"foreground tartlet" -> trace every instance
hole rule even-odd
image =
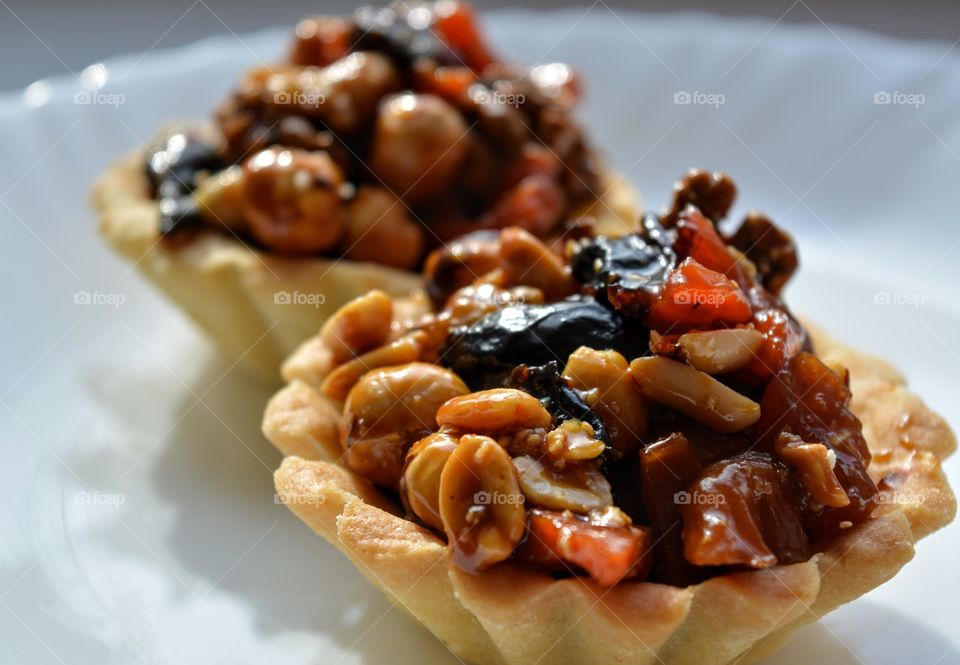
[[[673,208],[661,217],[647,215],[632,233],[615,239],[584,230],[560,248],[545,246],[520,228],[463,240],[458,256],[471,270],[453,270],[443,249],[427,261],[426,295],[397,300],[375,291],[345,306],[283,366],[288,385],[267,406],[263,432],[287,456],[275,476],[277,493],[293,512],[347,555],[371,581],[425,625],[459,657],[471,663],[747,663],[776,649],[797,629],[888,580],[913,556],[915,542],[951,521],[957,505],[939,464],[956,446],[946,423],[904,387],[904,378],[882,361],[846,348],[793,318],[778,296],[797,263],[791,239],[762,215],[751,213],[736,232],[723,236],[715,227],[733,201],[733,184],[723,176],[693,171],[679,184]]]
[[[292,349],[343,304],[375,287],[399,296],[417,286],[416,273],[428,251],[466,232],[520,225],[541,239],[553,237],[585,218],[616,230],[637,216],[637,200],[630,185],[606,171],[572,115],[579,96],[578,79],[566,64],[546,64],[526,69],[497,60],[482,39],[468,5],[447,0],[359,9],[350,19],[314,18],[301,22],[286,60],[248,72],[208,126],[169,129],[155,143],[109,168],[93,191],[101,230],[110,245],[177,301],[229,354],[270,376]]]

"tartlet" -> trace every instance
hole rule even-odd
[[[428,251],[466,232],[518,224],[546,239],[585,219],[620,229],[637,215],[637,197],[629,183],[607,171],[572,115],[580,94],[577,76],[564,64],[548,64],[526,69],[497,60],[483,41],[468,5],[447,0],[359,9],[350,19],[319,17],[301,21],[285,61],[249,71],[207,126],[169,128],[150,145],[108,168],[92,194],[106,241],[184,308],[231,356],[273,378],[282,360],[341,305],[375,287],[399,296],[417,286],[416,272]]]
[[[444,270],[442,250],[428,262],[427,291],[401,300],[375,291],[349,304],[285,363],[287,384],[267,406],[262,429],[287,457],[274,476],[278,496],[294,513],[348,556],[371,582],[433,632],[459,659],[476,664],[599,663],[717,664],[758,660],[784,643],[797,629],[890,579],[913,555],[915,542],[952,521],[957,506],[940,464],[957,446],[948,425],[906,389],[903,377],[882,360],[849,349],[793,318],[778,295],[798,263],[791,239],[766,218],[752,212],[735,234],[717,231],[736,190],[722,175],[691,171],[678,187],[670,212],[645,216],[632,233],[615,240],[586,231],[560,249],[547,247],[522,230],[505,229],[495,238],[465,240],[472,257],[484,255],[483,242],[492,242],[499,265],[472,278]]]

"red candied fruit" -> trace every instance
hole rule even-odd
[[[735,282],[721,273],[705,267],[689,256],[669,275],[658,298],[651,306],[646,318],[646,323],[650,328],[663,332],[677,332],[698,328],[709,328],[717,326],[731,326],[749,322],[752,317],[752,310],[746,295]]]
[[[441,38],[448,46],[462,54],[468,66],[475,71],[481,71],[495,60],[482,37],[472,8],[468,4],[457,2],[443,4],[438,14],[434,27]]]
[[[732,255],[711,221],[703,215],[699,209],[691,204],[686,207],[681,213],[676,227],[677,235],[674,248],[679,258],[692,258],[705,267],[725,275],[744,287],[749,286],[736,258]]]
[[[652,530],[646,527],[606,525],[568,512],[533,509],[528,512],[528,535],[518,554],[521,559],[559,572],[570,564],[586,571],[600,586],[612,586],[626,578],[641,580],[648,575],[651,562]]]

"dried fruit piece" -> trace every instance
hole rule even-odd
[[[828,536],[840,529],[841,522],[859,523],[870,516],[878,489],[866,470],[872,457],[863,435],[861,422],[849,408],[851,393],[843,378],[829,368],[813,354],[801,351],[768,383],[761,401],[763,415],[757,425],[762,449],[773,452],[781,431],[788,431],[805,442],[822,444],[836,453],[836,464],[833,470],[850,501],[848,506],[811,511],[806,517],[807,525],[818,536]]]
[[[528,536],[517,555],[522,559],[557,569],[573,567],[585,570],[600,586],[611,586],[625,579],[643,580],[649,572],[652,558],[652,534],[650,528],[630,526],[613,526],[567,512],[534,509],[529,512]]]
[[[446,45],[455,50],[462,55],[465,61],[473,70],[480,72],[495,60],[485,42],[477,24],[476,18],[472,9],[468,4],[460,2],[443,2],[436,5],[437,16],[435,22],[435,29]]]
[[[408,510],[415,515],[426,524],[439,530],[444,530],[439,508],[440,494],[440,481],[443,468],[458,444],[458,440],[447,433],[437,432],[417,441],[410,449],[407,454],[400,486],[400,494]]]
[[[657,298],[675,263],[674,253],[671,249],[641,234],[633,234],[612,238],[600,236],[583,240],[574,246],[569,261],[573,276],[590,289],[600,293],[605,293],[612,305],[626,314],[634,316],[642,314]]]
[[[698,566],[739,565],[760,568],[803,561],[809,558],[810,551],[802,520],[799,490],[792,482],[788,470],[764,453],[749,452],[733,458],[717,462],[706,468],[690,486],[686,495],[689,499],[682,505],[684,554],[688,561]]]
[[[795,469],[803,484],[817,503],[830,507],[842,507],[848,505],[850,501],[836,477],[833,470],[836,464],[836,454],[821,443],[806,443],[796,436],[782,431],[775,444],[775,452],[778,459],[786,465]]]
[[[756,355],[763,341],[763,336],[758,330],[746,328],[734,328],[709,331],[692,332],[681,335],[676,342],[688,363],[695,368],[709,374],[720,374],[744,368],[755,360]]]
[[[741,225],[730,239],[732,245],[742,251],[749,260],[755,265],[764,287],[776,297],[796,270],[799,264],[797,252],[792,237],[761,213],[751,212],[746,217]]]
[[[645,357],[636,359],[630,364],[630,373],[639,386],[642,394],[649,400],[666,405],[680,412],[720,433],[730,433],[739,431],[754,424],[760,418],[761,410],[760,405],[728,387],[709,375],[684,364],[662,357]]]
[[[508,385],[519,388],[537,397],[557,424],[572,419],[589,424],[596,439],[606,442],[608,437],[603,423],[587,404],[580,393],[569,385],[566,379],[560,374],[559,363],[552,361],[541,366],[534,367],[523,365],[517,366],[511,374]]]
[[[339,425],[339,439],[344,451],[344,462],[352,470],[383,486],[395,488],[400,480],[404,457],[410,445],[437,428],[436,415],[439,407],[451,398],[468,393],[468,389],[456,375],[438,366],[419,362],[376,370],[366,373],[351,390],[347,397]]]
[[[763,342],[757,350],[756,356],[749,369],[756,376],[762,379],[767,379],[785,366],[791,358],[804,349],[808,343],[806,332],[800,323],[784,309],[775,305],[769,305],[755,309],[751,323],[763,336]]]
[[[734,182],[723,173],[706,171],[699,169],[691,169],[674,186],[674,200],[671,208],[663,217],[663,224],[668,227],[674,226],[683,210],[689,205],[694,205],[713,221],[717,222],[726,216],[736,197],[737,191]]]
[[[390,335],[393,312],[393,303],[387,294],[379,290],[373,290],[343,305],[327,320],[320,331],[320,339],[333,356],[336,362],[342,362],[383,345]]]
[[[520,456],[513,459],[523,493],[530,502],[545,507],[584,513],[611,505],[613,500],[609,483],[595,464],[566,465],[562,470],[553,469],[540,461],[528,456]]]
[[[492,389],[468,394],[451,399],[442,405],[436,415],[437,422],[442,427],[452,428],[465,432],[490,433],[520,429],[545,428],[551,425],[552,419],[550,414],[535,397],[523,391],[514,389]]]
[[[688,489],[704,467],[720,459],[739,454],[747,450],[749,443],[744,437],[733,435],[720,436],[686,420],[678,418],[676,422],[663,422],[662,431],[652,433],[650,437],[654,442],[640,450],[639,467],[635,476],[630,476],[625,480],[632,486],[639,485],[645,515],[653,529],[655,542],[654,551],[654,576],[658,581],[679,586],[686,586],[705,578],[705,571],[692,565],[684,558],[683,549],[681,508],[689,496]]]
[[[476,573],[510,557],[514,549],[524,536],[526,522],[524,502],[513,465],[507,452],[491,438],[483,436],[465,435],[447,461],[441,474],[439,507],[443,526],[446,533],[454,564],[469,573]]]
[[[476,388],[500,386],[518,364],[541,365],[567,357],[581,345],[602,349],[615,348],[628,357],[643,354],[647,341],[647,332],[638,321],[624,317],[592,298],[578,297],[546,305],[519,305],[503,308],[470,326],[453,330],[441,354],[441,361]]]
[[[680,214],[676,227],[677,235],[673,246],[679,259],[692,258],[705,267],[723,274],[744,287],[749,286],[749,281],[746,277],[746,272],[741,269],[737,257],[732,254],[712,223],[699,209],[689,204]]]
[[[723,325],[732,326],[749,322],[752,316],[751,305],[746,295],[735,282],[722,274],[704,267],[691,258],[686,258],[668,277],[656,301],[652,303],[644,320],[652,328],[662,332],[680,331]]]
[[[574,388],[584,392],[584,400],[604,423],[611,447],[625,457],[636,450],[647,427],[647,407],[639,388],[630,375],[627,361],[620,353],[611,350],[603,351],[582,346],[569,356],[563,374],[571,383]]]

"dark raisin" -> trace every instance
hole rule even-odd
[[[459,375],[474,390],[501,386],[514,368],[522,364],[542,365],[554,360],[563,363],[574,350],[583,345],[598,349],[615,349],[630,359],[645,354],[648,343],[648,332],[638,321],[627,318],[590,297],[577,296],[566,300],[546,305],[513,305],[493,313],[474,324],[453,330],[440,354],[441,362]]]
[[[735,199],[737,190],[732,180],[723,173],[713,173],[698,169],[691,169],[674,186],[674,198],[671,208],[663,217],[663,223],[668,227],[673,227],[684,209],[691,204],[698,208],[715,223],[725,218]]]
[[[162,146],[150,155],[147,165],[148,174],[158,193],[163,186],[168,195],[172,195],[174,186],[179,193],[187,193],[193,190],[197,174],[201,171],[214,171],[224,166],[214,143],[204,141],[183,133],[175,133],[168,137]]]
[[[760,212],[750,212],[741,225],[729,240],[731,244],[745,254],[757,268],[758,275],[764,287],[774,295],[778,295],[794,273],[798,266],[798,256],[792,237]]]
[[[197,174],[203,171],[217,171],[225,166],[215,144],[181,133],[175,133],[168,137],[162,146],[150,155],[147,164],[148,176],[153,184],[160,211],[160,232],[165,235],[185,227],[198,225],[200,221],[199,212],[190,194],[196,186]]]
[[[609,443],[609,439],[603,422],[587,404],[579,392],[571,386],[561,374],[561,365],[555,360],[540,366],[520,365],[513,370],[507,382],[507,387],[520,389],[538,398],[554,419],[555,425],[568,420],[579,420],[587,423],[593,428],[596,439]]]
[[[570,265],[573,276],[590,290],[606,297],[615,308],[630,316],[642,316],[658,296],[661,288],[675,265],[676,259],[672,249],[643,238],[641,234],[632,234],[616,238],[596,237],[582,241],[575,246],[570,259]]]
[[[430,4],[412,3],[408,6],[399,3],[385,8],[363,7],[355,11],[353,18],[355,29],[353,37],[354,50],[372,50],[385,53],[400,63],[405,65],[422,58],[433,60],[442,65],[460,65],[460,59],[435,33],[431,28],[435,19]],[[426,15],[426,23],[421,20]]]

